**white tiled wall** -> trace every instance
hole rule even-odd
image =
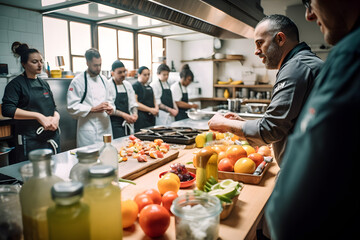
[[[20,60],[14,57],[11,51],[11,46],[14,41],[19,41],[23,43],[27,43],[30,47],[38,49],[43,55],[44,49],[43,36],[42,19],[42,15],[38,12],[21,9],[7,6],[0,4],[0,63],[8,63],[9,73],[13,74],[21,72],[21,67]]]

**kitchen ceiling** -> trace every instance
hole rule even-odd
[[[140,32],[156,34],[164,37],[182,41],[192,39],[214,38],[208,34],[223,34],[223,36],[234,37],[242,35],[248,37],[252,37],[253,28],[234,18],[237,13],[240,19],[243,15],[233,10],[228,14],[218,15],[224,13],[216,8],[221,8],[225,11],[228,6],[223,4],[218,4],[222,1],[214,1],[210,0],[202,1],[197,0],[183,1],[155,0],[151,0],[147,1],[137,0],[138,4],[152,4],[151,8],[157,7],[154,13],[158,12],[163,4],[171,5],[169,8],[173,7],[179,11],[174,11],[166,14],[174,15],[178,14],[177,18],[181,18],[184,23],[184,18],[188,18],[186,22],[193,22],[189,28],[183,24],[186,28],[182,27],[182,24],[171,24],[171,21],[162,21],[161,17],[156,19],[144,16],[128,11],[122,10],[117,7],[107,6],[110,5],[118,6],[126,2],[133,3],[137,1],[103,0],[89,1],[77,0],[0,0],[0,2],[9,5],[38,11],[46,15],[59,15],[73,17],[83,19],[94,22],[98,24],[104,24],[136,30]],[[265,11],[268,15],[275,11],[279,11],[281,5],[285,10],[287,5],[300,4],[302,0],[262,0],[262,5],[266,6]],[[224,2],[232,4],[239,1],[238,5],[250,4],[246,1],[222,0]],[[206,29],[201,33],[193,30],[191,26],[196,24],[201,29]],[[197,15],[204,20],[194,17],[189,19],[189,15]],[[189,3],[190,8],[184,8],[184,3]],[[195,6],[202,6],[196,10]],[[232,30],[227,31],[220,27]],[[251,20],[253,25],[256,20]],[[187,11],[186,14],[180,11]],[[143,14],[146,15],[146,10]],[[213,4],[215,7],[209,4]]]

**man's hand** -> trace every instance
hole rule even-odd
[[[228,119],[227,119],[223,116],[220,114],[215,114],[208,122],[209,129],[213,131],[224,132],[228,132],[228,125],[225,123],[230,120]]]
[[[229,119],[234,120],[246,121],[245,119],[241,118],[238,114],[230,112],[228,114],[227,112],[224,116],[224,117]]]
[[[198,105],[194,103],[190,105],[192,105],[192,109],[193,108],[197,109],[198,107]]]
[[[102,102],[102,103],[96,106],[91,108],[91,112],[96,112],[94,113],[102,112],[106,112],[108,114],[110,113],[111,114],[113,110],[109,103],[107,102]]]
[[[177,109],[169,108],[168,111],[169,112],[171,116],[175,117],[178,113],[178,110]]]
[[[158,115],[159,109],[157,108],[151,108],[150,113],[155,116]]]

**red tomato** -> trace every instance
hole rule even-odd
[[[130,135],[129,138],[129,139],[133,141],[133,140],[137,139],[134,135]]]
[[[149,196],[145,194],[139,194],[135,196],[134,200],[137,204],[140,212],[145,206],[146,206],[154,203],[150,196]]]
[[[158,204],[160,205],[162,201],[161,195],[157,190],[153,189],[149,189],[143,192],[143,194],[145,194],[149,196],[152,200],[154,204]]]
[[[154,143],[159,146],[163,143],[163,140],[161,139],[156,139],[155,138]]]
[[[140,226],[146,235],[153,238],[162,236],[166,231],[168,228],[170,224],[170,215],[168,211],[163,207],[154,203],[143,208],[140,213],[139,218],[139,222]]]
[[[175,199],[179,196],[178,195],[176,192],[172,191],[167,191],[162,197],[162,203],[165,208],[170,212],[170,208],[174,199]]]
[[[157,159],[158,158],[163,158],[164,156],[163,152],[159,151],[160,150],[156,150]]]

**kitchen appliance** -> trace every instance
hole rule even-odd
[[[248,103],[246,104],[247,108],[247,112],[249,113],[260,114],[265,113],[265,112],[267,108],[267,104],[257,103]]]
[[[189,145],[195,143],[195,137],[202,131],[186,127],[157,127],[159,128],[141,129],[143,130],[134,134],[137,138],[138,138],[142,140],[148,140],[152,141],[156,139],[161,139],[167,143],[172,143]]]

